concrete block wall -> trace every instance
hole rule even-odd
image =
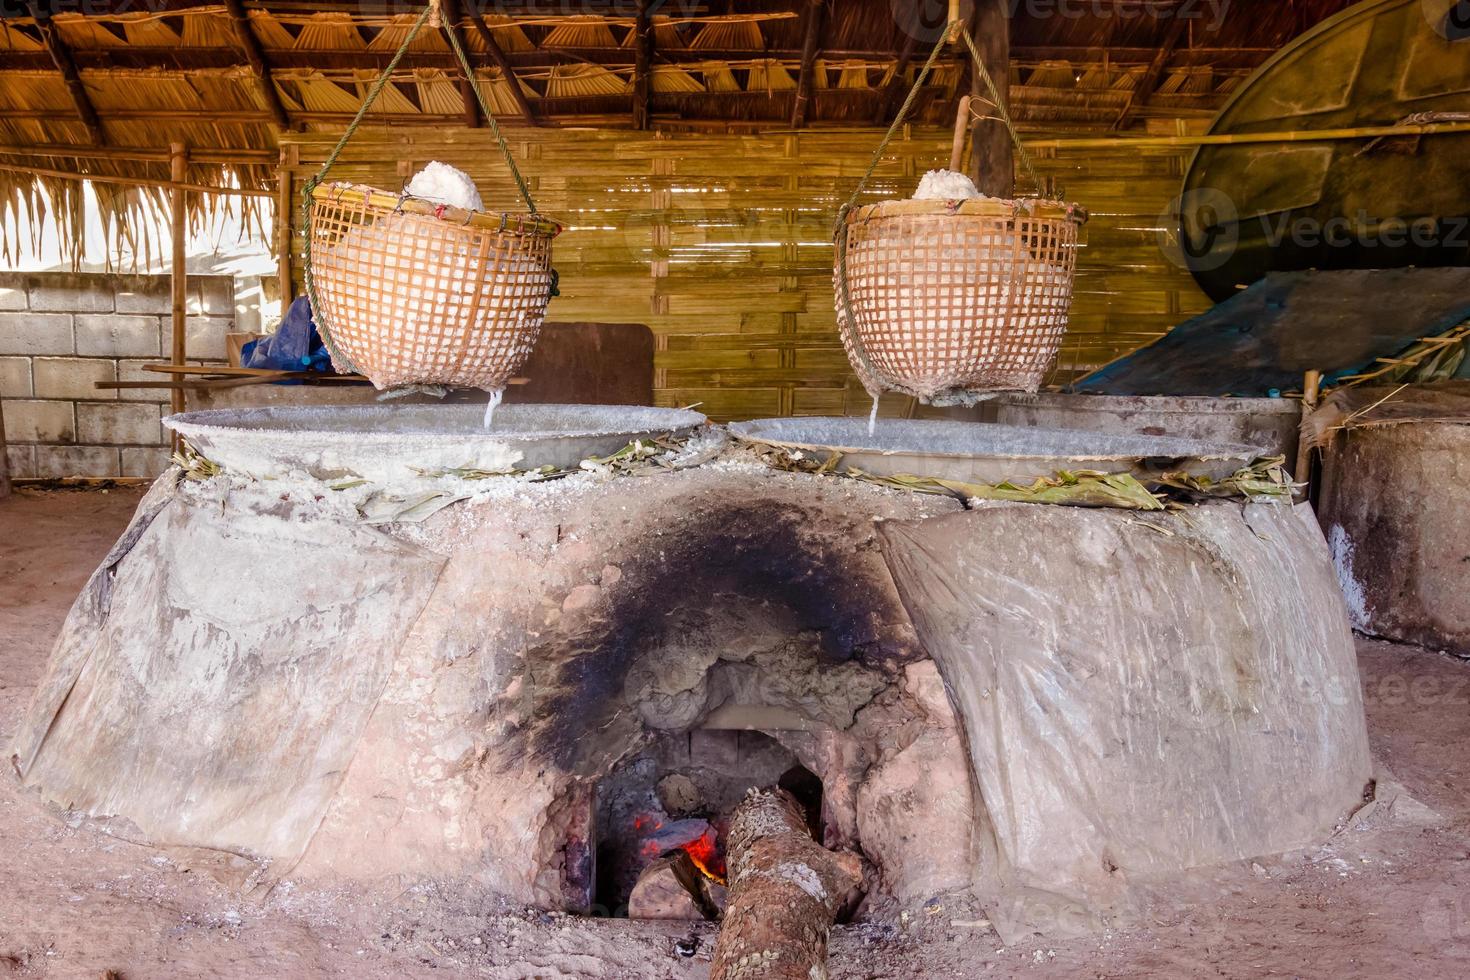
[[[141,368],[164,359],[171,345],[171,290],[169,277],[57,272],[33,273],[0,272],[0,386],[11,478],[153,477],[168,466],[168,434],[159,421],[168,410],[169,392],[165,389],[96,389],[96,381],[161,380],[161,376]],[[226,335],[234,329],[234,282],[231,276],[189,276],[188,281],[188,353],[190,362],[213,363],[226,361]]]

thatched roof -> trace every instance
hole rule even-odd
[[[369,83],[386,65],[421,5],[415,0],[231,0],[225,3],[196,0],[41,0],[29,6],[37,16],[0,19],[0,168],[0,216],[13,218],[20,196],[48,203],[63,237],[76,234],[80,192],[72,174],[166,182],[170,142],[188,146],[190,183],[272,191],[280,128],[339,130],[354,114]],[[753,128],[874,124],[890,119],[933,38],[894,13],[945,5],[904,0],[649,0],[652,52],[646,63],[647,117],[656,126]],[[1012,9],[1010,83],[1014,113],[1025,128],[1104,130],[1145,125],[1153,118],[1208,118],[1251,70],[1292,37],[1348,4],[1348,0],[1282,0],[1245,5],[1189,0],[998,0]],[[546,15],[554,5],[528,0],[458,0],[457,30],[475,65],[477,83],[500,116],[530,115],[537,125],[633,126],[640,87],[637,33],[639,0],[587,0],[588,16]],[[425,30],[371,114],[378,122],[463,126],[473,118],[445,36]],[[951,119],[956,98],[970,84],[964,60],[945,56],[918,102],[921,119]],[[105,184],[102,206],[123,231],[154,189]],[[803,83],[811,90],[803,113],[793,113]]]

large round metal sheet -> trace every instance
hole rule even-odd
[[[731,424],[732,435],[745,442],[798,451],[821,458],[835,451],[842,455],[838,470],[854,468],[879,476],[909,475],[990,484],[1006,481],[1028,484],[1064,471],[1091,470],[1113,473],[1130,473],[1146,481],[1163,473],[1182,472],[1218,479],[1228,477],[1263,454],[1256,447],[1174,438],[938,420],[880,420],[871,436],[866,418],[796,418],[761,420]]]
[[[456,470],[496,472],[577,465],[582,460],[615,452],[635,439],[690,431],[706,422],[705,416],[690,411],[626,406],[553,405],[507,405],[496,410],[491,428],[483,427],[484,405],[386,405],[366,406],[300,406],[201,411],[169,416],[163,422],[207,458],[228,470],[266,479],[299,473],[320,479],[356,478],[391,483]]]
[[[1177,207],[1179,234],[1175,259],[1188,265],[1205,291],[1219,302],[1274,270],[1470,266],[1470,182],[1464,178],[1470,154],[1470,131],[1408,138],[1238,143],[1200,147],[1192,160]],[[1392,126],[1417,114],[1444,113],[1443,120],[1465,122],[1470,108],[1470,0],[1367,0],[1324,22],[1294,41],[1262,66],[1240,88],[1215,119],[1209,134],[1244,139],[1253,134]]]

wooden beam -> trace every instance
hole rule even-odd
[[[879,104],[879,108],[873,119],[874,124],[886,124],[897,110],[904,96],[907,72],[912,62],[917,46],[917,39],[914,33],[910,32],[906,36],[892,75],[883,90],[883,97]]]
[[[1014,197],[1014,164],[1012,139],[1004,123],[998,118],[999,108],[992,105],[991,92],[978,70],[971,70],[971,103],[978,117],[972,126],[972,147],[970,175],[981,192],[988,196],[1008,199]],[[1009,103],[1010,20],[1006,0],[976,0],[971,32],[1003,104]]]
[[[463,77],[463,67],[458,67],[458,85],[462,102],[462,113],[464,125],[469,128],[479,128],[484,125],[474,89],[476,82],[473,77]],[[463,16],[459,0],[441,0],[443,17],[442,28],[447,35],[452,35],[453,39],[465,53],[467,58],[470,54],[462,24]],[[454,62],[458,65],[457,57]]]
[[[281,146],[278,173],[278,192],[274,229],[276,236],[276,248],[278,256],[278,291],[280,299],[280,315],[284,317],[295,298],[291,244],[293,223],[296,217],[291,168],[299,164],[299,146],[293,144]]]
[[[250,67],[258,94],[279,131],[290,131],[295,128],[271,76],[271,70],[265,61],[262,46],[251,25],[242,0],[225,0],[226,9],[238,43]]]
[[[1136,115],[1138,106],[1146,103],[1157,87],[1161,77],[1180,41],[1184,37],[1189,25],[1188,18],[1175,17],[1170,23],[1161,47],[1157,50],[1138,85],[1129,95],[1128,100],[1112,126],[1116,130],[1124,130],[1131,124]]]
[[[802,128],[806,125],[809,107],[814,86],[815,62],[820,51],[826,16],[825,0],[807,0],[804,37],[797,88],[791,119],[792,128]]]
[[[167,163],[170,158],[169,152],[142,148],[100,147],[66,144],[37,144],[26,146],[0,146],[0,156],[53,157]],[[192,153],[192,160],[197,163],[234,164],[269,164],[275,162],[277,155],[274,151],[240,148],[213,148]]]
[[[105,49],[72,49],[73,61],[80,70],[193,71],[231,72],[245,66],[239,49],[232,47],[177,47],[122,46]],[[292,70],[350,71],[355,70],[381,70],[391,59],[393,52],[352,49],[270,49],[262,49],[265,62],[273,71]],[[506,61],[514,69],[545,69],[576,61],[627,71],[632,65],[629,49],[570,47],[505,53]],[[756,51],[748,49],[670,49],[660,52],[661,61],[694,70],[707,61],[748,61],[753,57],[774,60],[793,67],[799,65],[802,51],[794,48],[774,48]],[[27,71],[50,70],[55,66],[46,52],[0,50],[0,71]],[[410,51],[400,60],[400,69],[434,68],[451,72],[460,68],[452,52]],[[824,49],[827,59],[861,61],[880,68],[895,61],[893,50],[843,49]],[[1187,60],[1218,68],[1216,63],[1190,55]],[[473,51],[466,51],[473,61],[479,56]],[[1133,64],[1147,63],[1142,59],[1134,59]]]
[[[81,180],[101,184],[138,187],[155,187],[165,189],[179,189],[200,193],[247,197],[270,197],[273,192],[261,189],[228,187],[191,183],[176,184],[170,181],[155,180],[141,177],[121,177],[110,175],[98,175],[72,171],[61,171],[48,168],[39,168],[31,165],[0,162],[0,171],[72,180]]]
[[[87,131],[93,145],[102,146],[107,142],[101,122],[82,81],[71,52],[52,20],[50,9],[43,3],[32,0],[30,6],[35,22],[55,68],[59,71],[76,111]]]
[[[519,79],[510,61],[481,16],[477,15],[469,18],[491,58],[499,68],[503,77],[510,87],[512,97],[525,121],[531,125],[539,125],[538,120],[523,90]]]
[[[651,124],[651,66],[654,43],[654,37],[651,27],[650,0],[638,0],[634,36],[635,62],[633,80],[633,103],[632,108],[633,128],[637,130],[648,130]]]
[[[187,358],[187,330],[186,209],[187,205],[186,192],[176,185],[171,192],[171,223],[172,245],[171,282],[171,364],[183,365]],[[170,147],[170,179],[177,185],[186,182],[188,157],[184,144],[175,142]],[[185,411],[185,397],[182,389],[171,392],[171,410],[176,414]]]

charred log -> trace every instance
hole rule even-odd
[[[733,813],[728,839],[729,901],[711,967],[711,980],[808,980],[826,976],[827,943],[831,925],[848,892],[861,882],[861,860],[853,853],[835,853],[820,846],[811,836],[803,808],[786,789],[752,790]]]

